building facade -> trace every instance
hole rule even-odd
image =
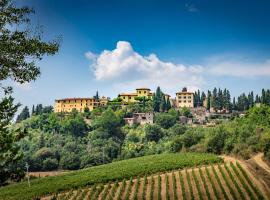
[[[121,98],[122,98],[123,102],[128,103],[130,103],[137,102],[136,97],[144,97],[151,98],[152,100],[153,94],[149,88],[138,88],[137,87],[136,92],[132,93],[121,93],[117,96]]]
[[[154,93],[148,88],[138,88],[137,87],[136,92],[132,93],[121,93],[117,96],[121,98],[122,98],[123,102],[126,103],[132,103],[137,102],[136,98],[139,97],[145,97],[150,99],[154,99],[153,98]],[[168,99],[169,99],[170,95],[166,94],[165,93],[165,98]]]
[[[189,92],[188,93],[187,88],[183,88],[181,92],[177,92],[176,95],[176,106],[177,108],[186,107],[190,108],[194,107],[194,94],[193,92]]]
[[[54,112],[70,112],[74,109],[75,109],[79,112],[84,112],[84,110],[87,106],[88,107],[90,111],[98,107],[105,106],[106,106],[109,100],[108,98],[104,97],[103,97],[99,99],[91,98],[71,98],[59,99],[55,100],[54,108]]]
[[[134,113],[133,116],[134,117],[124,118],[125,122],[125,124],[127,124],[131,126],[131,125],[136,124],[144,125],[145,124],[153,124],[154,118],[154,113],[152,112],[148,112],[144,113]]]

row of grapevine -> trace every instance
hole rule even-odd
[[[204,189],[205,187],[206,194],[209,200],[212,200],[209,190],[208,186],[206,182],[205,176],[203,175],[202,170],[200,167],[199,170],[200,177],[203,183]]]
[[[125,198],[123,199],[128,200],[131,192],[131,190],[133,183],[133,178],[131,177],[129,181],[129,183],[127,187],[127,192],[126,190]]]
[[[191,200],[194,200],[194,194],[192,188],[191,180],[190,175],[187,170],[188,169],[185,170],[188,184],[189,190],[191,196]]]
[[[241,197],[241,199],[245,200],[246,198],[244,195],[243,191],[241,189],[236,180],[236,177],[234,177],[227,165],[226,162],[224,165],[225,169],[227,172],[229,176],[232,181],[238,192]]]
[[[150,185],[151,183],[150,188],[150,200],[153,200],[154,196],[154,182],[155,184],[153,175],[151,176],[151,180],[150,183],[151,181]]]
[[[152,200],[157,199],[175,200],[179,198],[186,200],[187,199],[196,199],[200,200],[207,199],[211,200],[218,199],[223,199],[227,200],[231,199],[235,200],[240,199],[256,199],[260,200],[264,198],[261,192],[244,169],[239,163],[234,164],[230,163],[229,165],[225,163],[224,165],[210,166],[202,168],[180,171],[175,175],[175,171],[170,174],[166,173],[163,175],[159,174],[155,176],[147,177],[146,174],[143,178],[137,177],[135,180],[131,177],[129,181],[124,180],[121,182],[116,181],[105,184],[94,184],[93,186],[86,189],[71,190],[65,193],[54,195],[51,200],[63,199],[66,200],[90,200],[94,199],[109,200],[130,200],[128,199],[136,200],[140,199],[144,200],[148,199]]]
[[[133,196],[133,200],[137,200],[138,198],[138,192],[140,181],[140,177],[137,177],[135,185],[134,193]]]
[[[210,174],[209,170],[206,166],[205,168],[206,174],[209,180],[211,185],[214,192],[214,194],[216,198],[216,199],[220,199],[218,193],[216,186],[213,179]]]
[[[236,164],[236,165],[241,172],[245,178],[246,180],[249,184],[257,196],[259,200],[264,199],[264,198],[260,191],[255,185],[248,175],[247,173],[243,168],[237,161]]]
[[[116,199],[119,200],[121,200],[124,192],[125,190],[126,185],[126,181],[125,178],[122,182],[121,187],[119,189],[118,195]]]
[[[236,194],[233,189],[230,183],[229,182],[228,178],[225,174],[224,170],[223,169],[219,164],[218,167],[218,168],[222,176],[224,181],[225,181],[226,185],[227,186],[229,190],[231,195],[232,195],[233,199],[236,200],[237,198]]]
[[[179,178],[182,190],[182,199],[184,200],[188,199],[187,198],[185,190],[184,181],[183,176],[180,170],[179,172]]]
[[[168,176],[169,175],[165,174],[165,188],[166,196],[166,200],[170,200],[170,192],[169,189],[170,191],[169,185],[169,181]]]
[[[172,181],[173,195],[173,200],[177,200],[178,199],[177,195],[177,191],[176,178],[174,171],[172,174]]]
[[[158,194],[157,199],[160,200],[161,200],[161,177],[159,173],[158,178]]]
[[[198,190],[199,199],[202,200],[203,200],[202,194],[200,186],[200,184],[197,177],[193,168],[192,169],[192,175],[196,186],[197,192]]]
[[[141,196],[142,200],[145,200],[146,198],[146,190],[148,182],[147,176],[145,175],[143,180],[142,195]]]
[[[251,200],[255,200],[255,198],[252,192],[242,177],[239,173],[234,164],[231,162],[230,165],[234,172],[236,176],[237,176],[245,190],[246,190]]]
[[[223,184],[222,184],[220,179],[216,171],[216,170],[213,165],[211,167],[214,174],[216,180],[217,180],[219,187],[220,187],[223,194],[226,200],[229,200],[229,198],[223,186]]]

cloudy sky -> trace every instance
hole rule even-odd
[[[60,35],[63,39],[59,53],[52,57],[46,57],[37,64],[41,67],[42,75],[37,81],[22,85],[13,84],[15,91],[14,95],[22,104],[30,106],[38,103],[53,104],[55,98],[76,97],[92,97],[98,89],[100,95],[115,97],[121,92],[131,92],[137,87],[148,87],[154,90],[157,86],[161,86],[163,91],[172,95],[186,85],[189,90],[206,90],[218,87],[230,89],[233,96],[253,90],[256,94],[263,88],[270,88],[270,2],[266,0],[251,1],[241,0],[100,0],[72,0],[18,0],[17,5],[28,5],[36,10],[36,14],[32,17],[35,24],[42,25],[45,40],[54,39]]]

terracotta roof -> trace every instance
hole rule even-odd
[[[148,88],[138,88],[135,90],[149,90],[150,92],[150,89]]]
[[[178,92],[175,94],[195,94],[192,92]]]
[[[118,95],[123,96],[137,96],[137,93],[121,93]]]
[[[69,98],[57,99],[54,101],[58,101],[71,100],[92,100],[95,98],[89,98],[85,97],[87,98]]]

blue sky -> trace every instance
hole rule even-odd
[[[173,96],[177,91],[186,86],[191,90],[199,89],[203,90],[212,89],[216,87],[228,88],[234,96],[253,90],[256,94],[263,88],[269,88],[270,82],[270,1],[264,0],[253,1],[241,0],[154,0],[74,0],[25,0],[17,1],[17,5],[27,5],[34,8],[36,12],[32,17],[35,23],[43,26],[45,40],[54,39],[61,34],[63,39],[59,53],[52,57],[46,57],[37,64],[41,67],[42,75],[36,81],[23,85],[14,84],[14,95],[18,101],[25,105],[31,106],[33,104],[42,103],[46,105],[53,104],[55,98],[76,97],[91,97],[98,90],[101,95],[116,97],[118,93],[132,91],[137,87],[149,87],[154,90],[159,84],[163,90]]]

